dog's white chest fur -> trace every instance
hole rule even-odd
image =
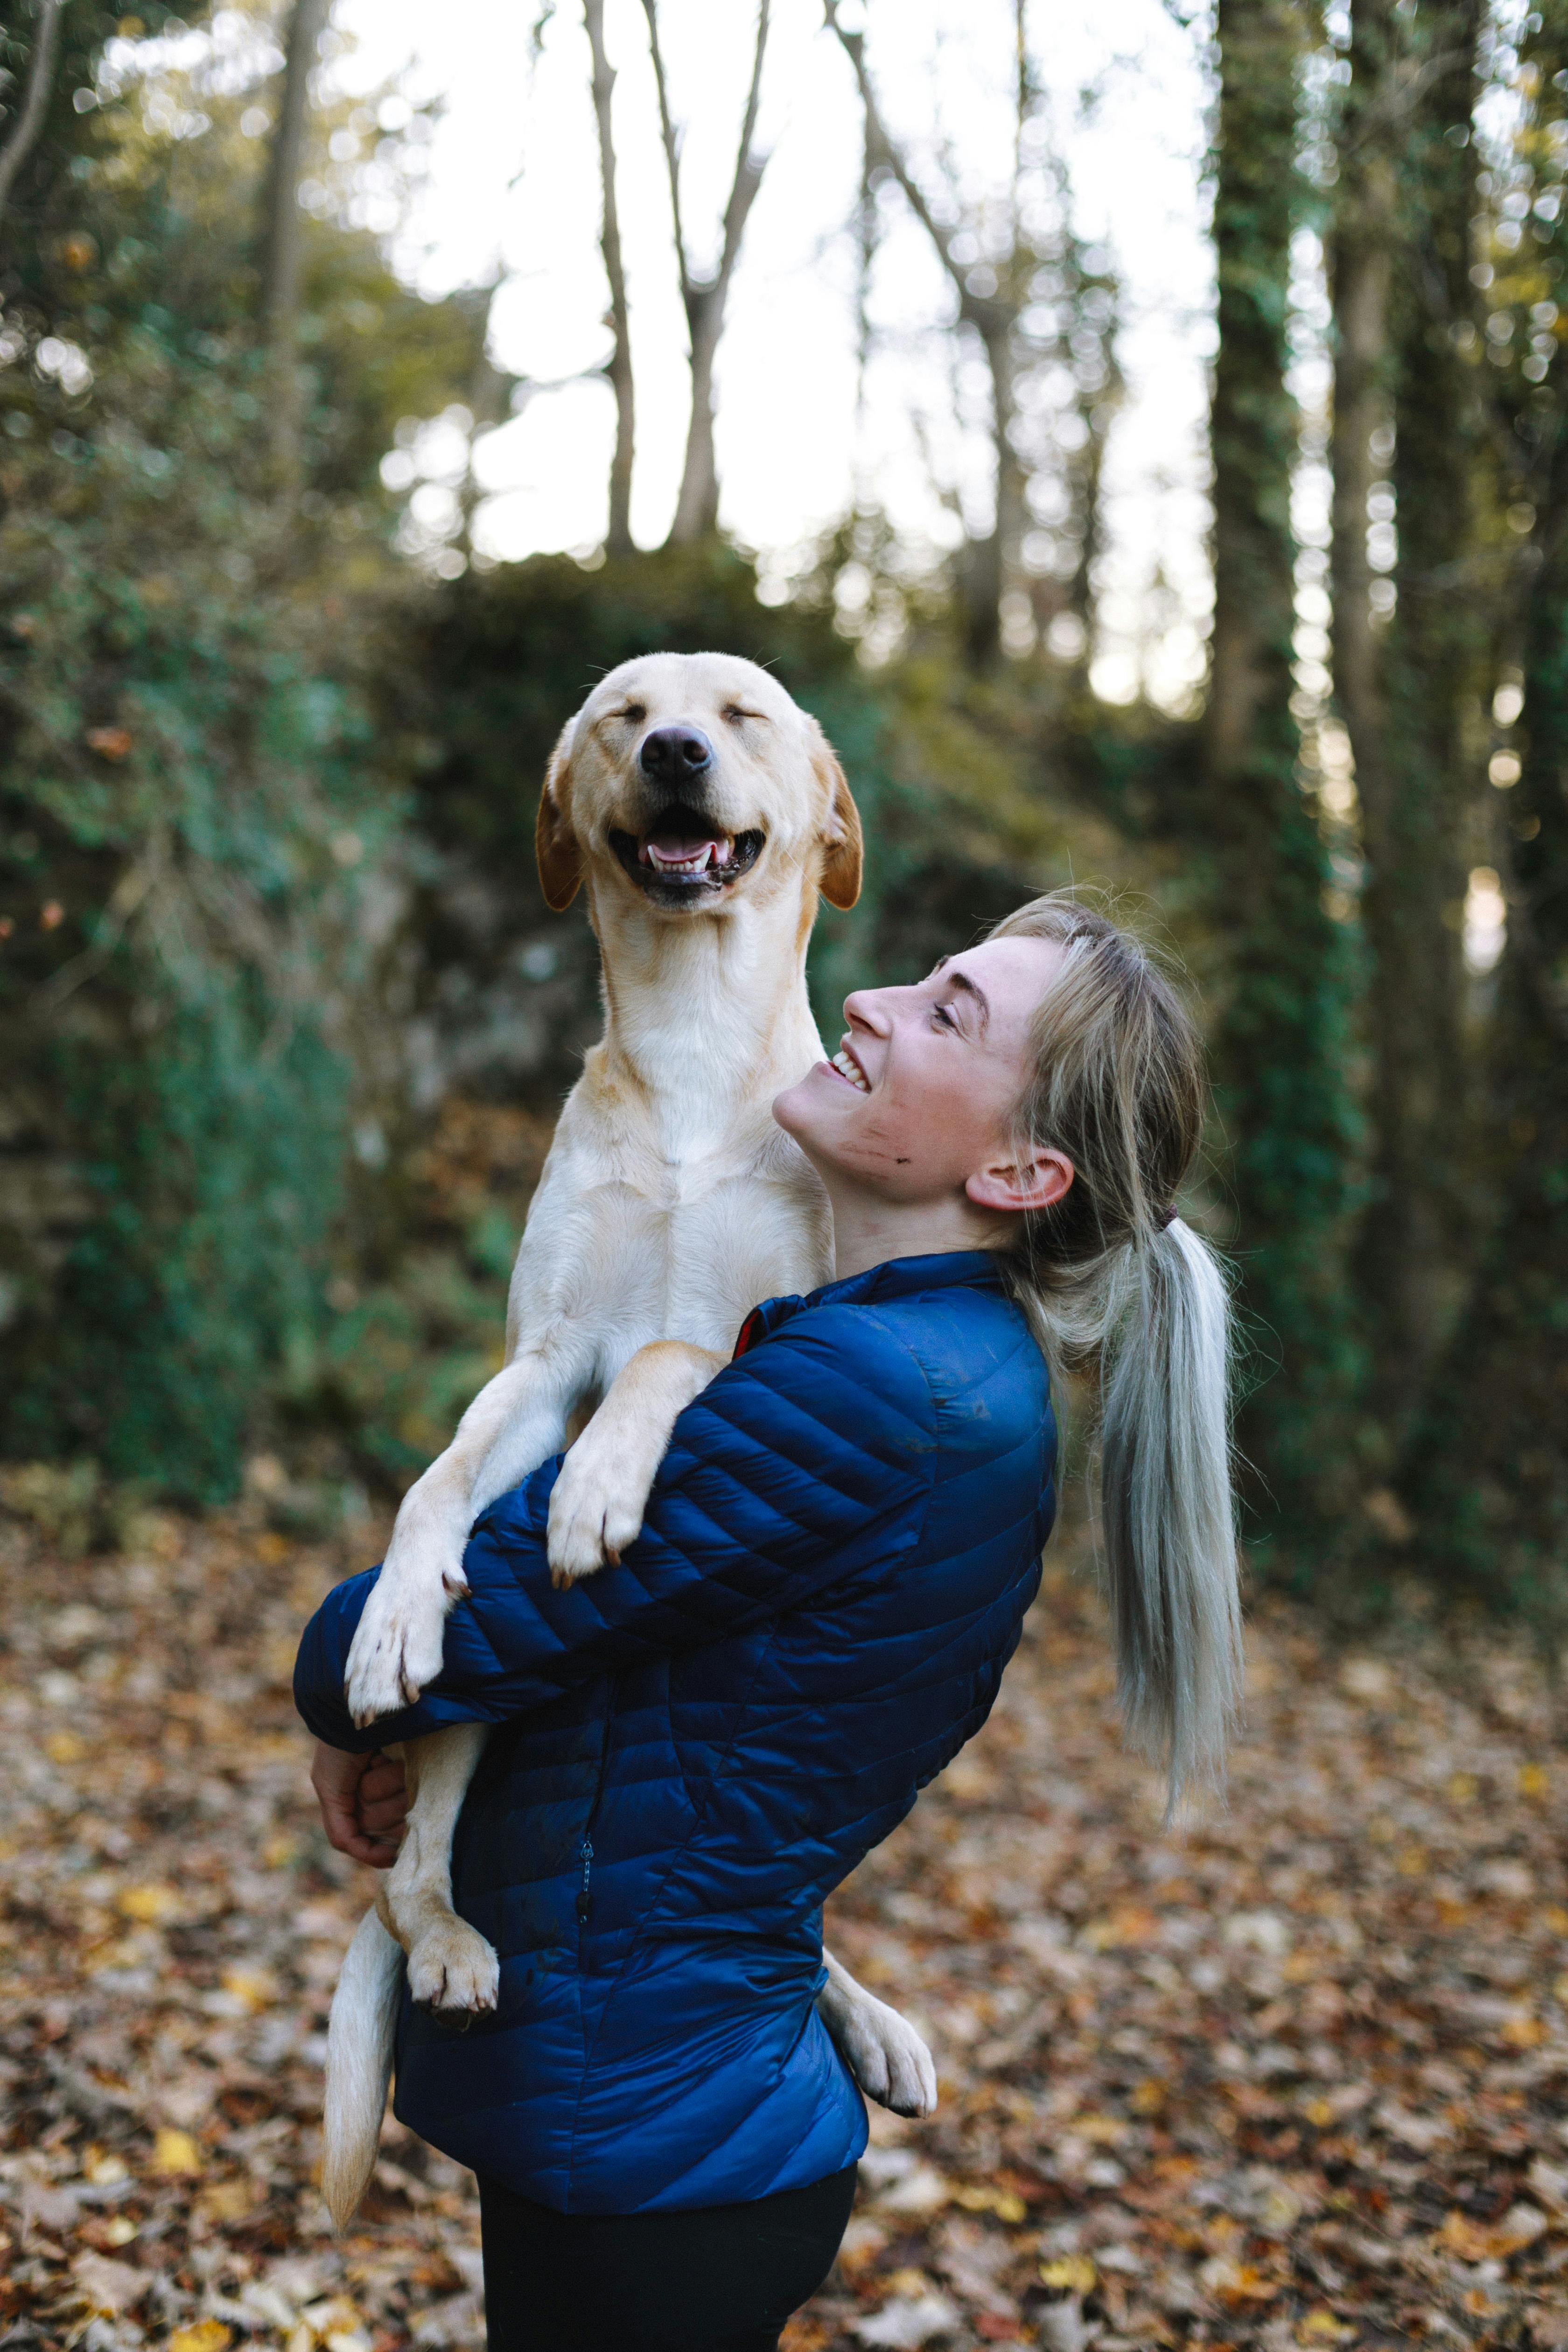
[[[677,1339],[727,1353],[743,1319],[760,1298],[810,1289],[825,1278],[829,1255],[828,1211],[821,1187],[800,1154],[765,1118],[731,1121],[729,1133],[709,1148],[685,1136],[678,1154],[656,1150],[643,1120],[602,1101],[590,1071],[568,1107],[531,1215],[513,1286],[518,1339],[538,1328],[541,1287],[572,1335],[584,1385],[603,1392],[638,1349],[656,1340]]]

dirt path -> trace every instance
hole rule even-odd
[[[1568,2347],[1568,1885],[1558,1830],[1568,1768],[1548,1743],[1545,1694],[1523,1651],[1482,1635],[1444,1654],[1412,1625],[1381,1649],[1331,1655],[1305,1619],[1269,1610],[1253,1625],[1250,1723],[1226,1811],[1184,1836],[1163,1835],[1152,1782],[1118,1753],[1099,1620],[1082,1587],[1058,1573],[1040,1601],[994,1721],[835,1906],[832,1937],[852,1966],[924,2023],[938,2053],[943,2106],[930,2126],[878,2122],[840,2270],[787,2337],[790,2352],[1023,2342],[1059,2352],[1161,2345]],[[475,2206],[468,2176],[394,2130],[363,2226],[334,2242],[312,2185],[325,2004],[365,1885],[319,1838],[286,1685],[295,1633],[321,1590],[353,1562],[237,1517],[204,1525],[144,1519],[132,1558],[64,1564],[17,1522],[0,1523],[0,1560],[12,1613],[0,1669],[0,2346],[220,2352],[245,2340],[297,2352],[377,2352],[479,2342]]]

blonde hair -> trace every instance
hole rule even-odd
[[[1097,909],[1065,891],[1037,898],[1000,921],[990,936],[1039,938],[1061,946],[1065,959],[1035,1016],[1030,1076],[1016,1113],[1021,1144],[1056,1148],[1073,1162],[1074,1183],[1058,1204],[1023,1215],[1006,1261],[1010,1284],[1054,1370],[1089,1372],[1098,1381],[1102,1538],[1117,1654],[1119,1699],[1130,1739],[1167,1771],[1172,1807],[1193,1784],[1217,1776],[1237,1713],[1241,1667],[1240,1605],[1230,1471],[1228,1296],[1223,1272],[1207,1243],[1174,1213],[1175,1194],[1198,1152],[1206,1088],[1202,1045],[1179,996],[1140,943]]]

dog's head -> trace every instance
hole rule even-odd
[[[860,886],[862,828],[841,769],[821,729],[765,670],[739,657],[706,653],[641,656],[605,677],[559,739],[542,793],[536,838],[540,874],[547,904],[563,910],[590,872],[599,891],[626,894],[674,921],[720,909],[747,897],[770,898],[806,882],[839,908],[853,905]]]

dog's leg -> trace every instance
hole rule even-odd
[[[616,1562],[639,1534],[649,1494],[679,1415],[729,1360],[723,1355],[680,1341],[659,1341],[644,1347],[630,1358],[566,1456],[552,1496],[547,1532],[548,1559],[553,1581],[559,1588]]]
[[[489,1730],[487,1725],[464,1723],[404,1744],[403,1752],[414,1794],[398,1857],[384,1881],[380,1902],[381,1912],[406,1954],[412,2000],[447,2011],[484,2011],[497,2006],[500,1964],[488,1940],[453,1912],[450,1871],[451,1846],[458,1815]]]
[[[817,2009],[863,2092],[876,2102],[906,2117],[923,2117],[934,2113],[937,2103],[937,2081],[931,2055],[922,2038],[897,2011],[864,1990],[829,1953],[824,1952],[829,1979],[817,1999]]]
[[[473,1520],[483,1508],[560,1447],[581,1369],[563,1346],[540,1345],[521,1352],[486,1385],[464,1415],[451,1444],[410,1488],[400,1508],[380,1576],[365,1606],[349,1652],[344,1694],[355,1723],[363,1727],[413,1702],[441,1670],[445,1616],[466,1591],[461,1560]]]

